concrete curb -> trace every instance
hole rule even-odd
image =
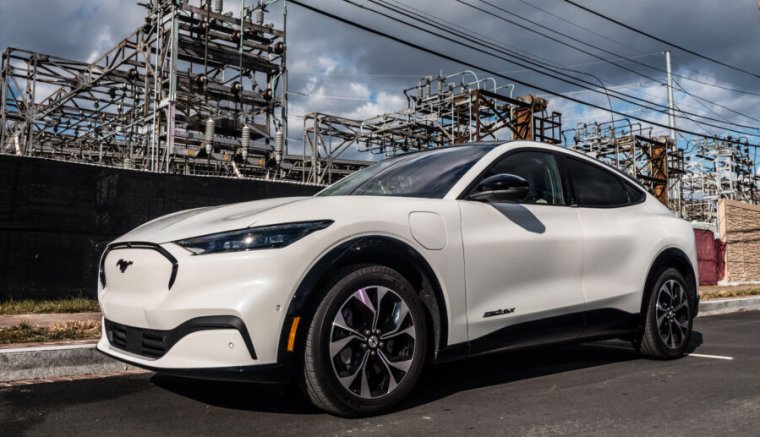
[[[700,301],[700,307],[699,316],[706,316],[731,313],[741,311],[747,311],[760,310],[760,296],[751,296],[753,297],[713,299]]]
[[[110,373],[136,369],[135,367],[127,365],[102,354],[95,349],[95,343],[90,344],[68,345],[51,345],[47,346],[0,349],[0,382],[4,382],[89,374]]]
[[[31,347],[9,348],[0,348],[0,382],[30,380],[91,374],[100,374],[139,370],[139,369],[103,355],[95,349],[95,343],[84,344],[48,345]],[[715,299],[700,302],[700,317],[742,311],[760,310],[760,296],[755,297]]]

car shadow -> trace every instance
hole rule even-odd
[[[490,203],[498,212],[518,226],[529,232],[534,233],[543,234],[546,229],[545,225],[526,207],[520,204],[506,203]]]
[[[289,386],[236,382],[200,380],[166,375],[156,374],[151,377],[151,382],[158,387],[184,397],[213,406],[239,410],[296,414],[319,414],[323,412],[312,405],[300,392],[295,386]]]
[[[460,361],[427,366],[412,394],[392,411],[400,411],[426,404],[448,397],[458,392],[512,383],[534,378],[611,364],[644,359],[629,342],[616,340],[610,341],[538,348],[520,351],[491,354]],[[219,407],[241,410],[293,414],[325,414],[307,401],[297,388],[292,385],[287,387],[261,384],[197,380],[157,374],[152,377],[151,382],[160,388],[203,403]],[[694,331],[686,353],[691,353],[703,343],[702,333]]]

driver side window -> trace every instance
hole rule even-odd
[[[482,179],[498,174],[510,174],[518,176],[528,181],[529,185],[528,193],[519,203],[530,204],[565,205],[560,174],[554,154],[535,151],[524,151],[510,154],[502,158],[483,175]]]

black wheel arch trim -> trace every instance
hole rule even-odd
[[[296,336],[296,345],[303,341],[305,329],[304,322],[314,314],[321,291],[320,286],[328,277],[330,272],[347,265],[374,262],[385,257],[390,268],[398,269],[401,265],[399,273],[403,275],[408,274],[410,269],[415,269],[420,274],[420,278],[407,278],[413,285],[422,287],[418,291],[424,306],[431,317],[434,330],[433,354],[445,347],[448,336],[448,321],[446,304],[438,278],[428,262],[415,248],[396,238],[385,236],[369,235],[357,237],[342,243],[327,252],[309,270],[297,288],[287,310],[278,345],[278,362],[289,365],[294,363],[297,354],[287,352],[287,346],[290,330],[294,317],[306,318],[299,325]]]
[[[657,255],[650,265],[644,287],[641,306],[641,314],[646,314],[647,306],[652,293],[650,293],[652,287],[657,279],[659,273],[663,266],[674,267],[683,274],[685,270],[684,278],[689,288],[690,298],[694,304],[694,317],[696,317],[699,310],[698,277],[687,254],[680,248],[673,246],[669,246],[662,249]]]

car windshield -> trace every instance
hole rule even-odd
[[[393,196],[431,198],[443,198],[454,185],[480,158],[493,149],[497,145],[470,145],[436,149],[431,151],[412,153],[390,158],[356,172],[321,191],[318,196],[363,195],[370,196]]]

